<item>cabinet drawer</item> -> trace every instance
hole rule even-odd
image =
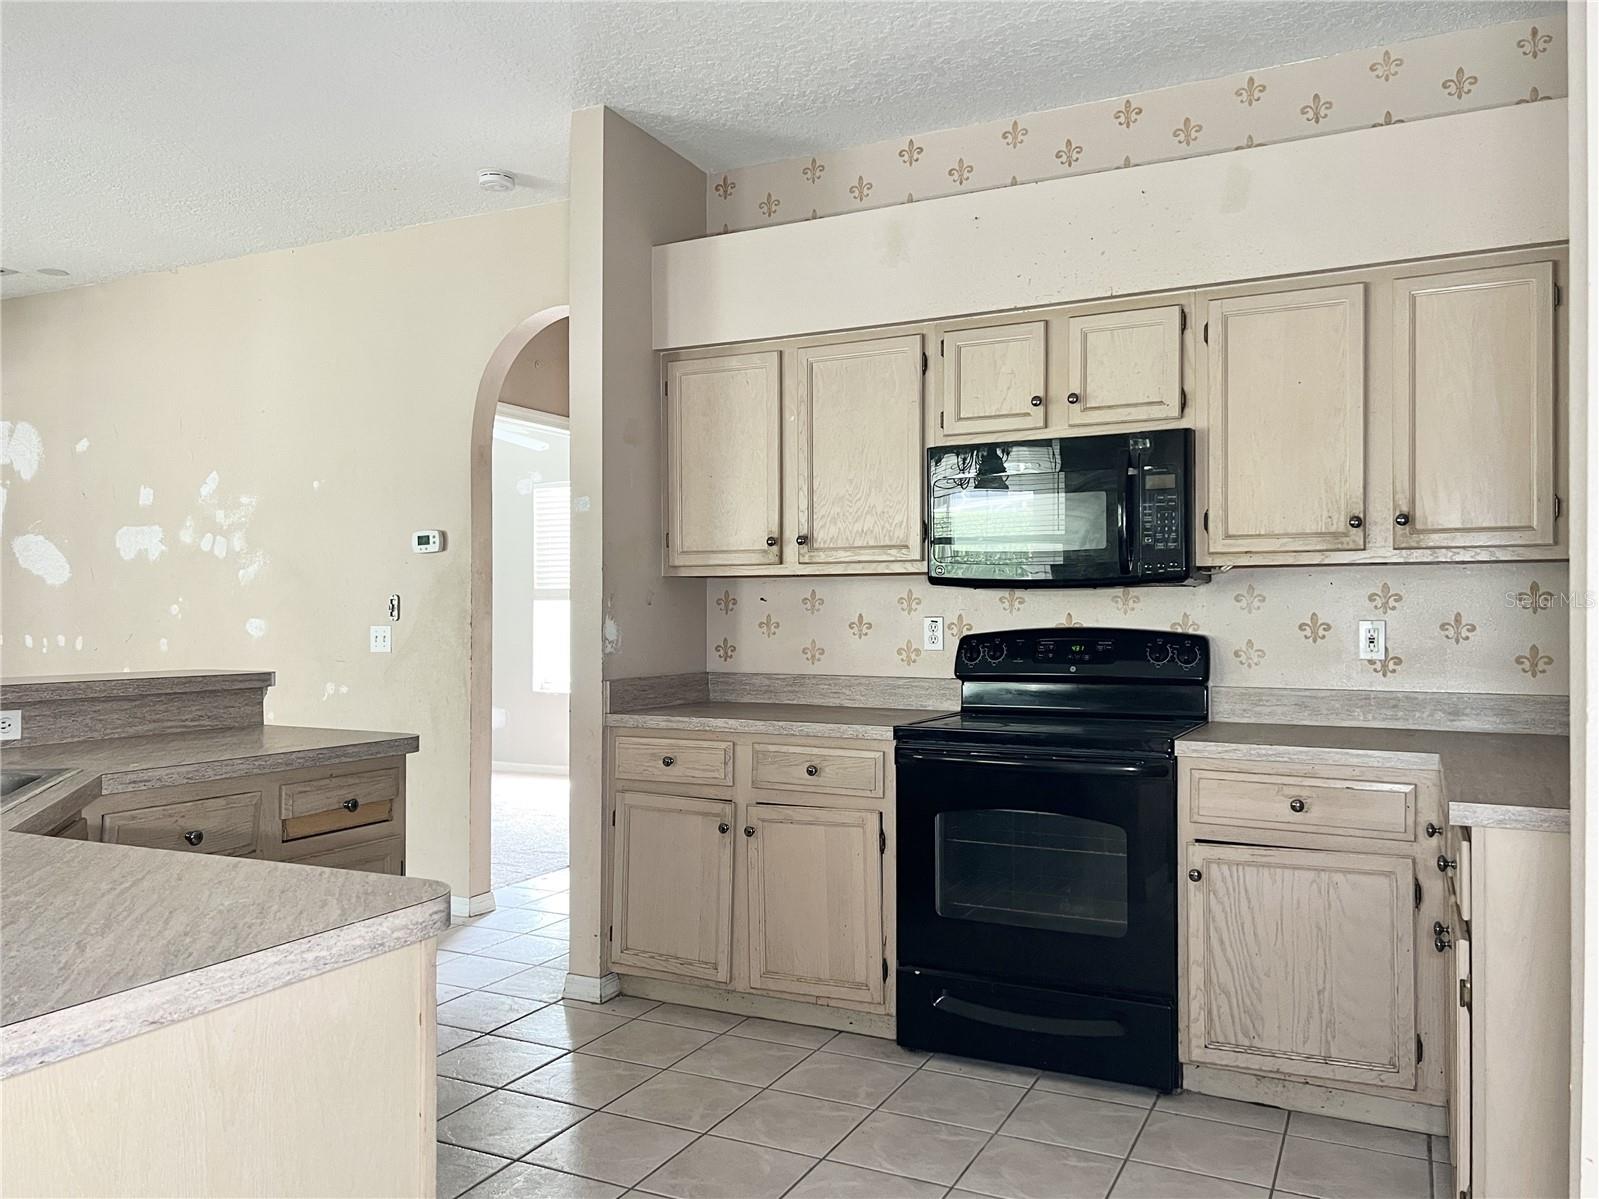
[[[281,838],[285,842],[305,837],[386,822],[392,820],[400,789],[400,770],[391,768],[285,784],[280,789]]]
[[[396,875],[403,874],[404,841],[396,837],[314,853],[292,860],[301,864]]]
[[[752,783],[754,787],[872,797],[881,797],[884,792],[884,751],[813,747],[757,742],[753,747]]]
[[[617,779],[659,782],[679,782],[699,784],[731,785],[733,781],[733,747],[730,741],[685,740],[628,737],[617,739],[614,746],[614,775]]]
[[[1283,775],[1206,770],[1196,770],[1192,776],[1189,817],[1194,823],[1269,828],[1311,833],[1407,841],[1413,840],[1417,789],[1413,783],[1360,780],[1318,779]]]
[[[246,856],[256,850],[262,793],[258,792],[220,796],[104,814],[101,819],[101,840],[105,842],[182,851]]]

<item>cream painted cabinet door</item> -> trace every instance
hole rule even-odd
[[[1189,1062],[1304,1078],[1366,1083],[1408,1090],[1417,1084],[1413,889],[1415,879],[1412,858],[1201,843],[1190,843],[1187,853],[1185,949],[1186,1040]]]
[[[1396,548],[1549,545],[1555,542],[1555,451],[1553,267],[1549,261],[1397,280],[1394,284],[1394,543]]]
[[[750,986],[755,989],[876,1004],[883,1002],[885,986],[882,899],[881,815],[877,812],[754,803],[748,809],[746,826],[748,902],[747,908]]]
[[[1069,317],[1066,323],[1068,391],[1065,410],[1067,424],[1074,427],[1113,424],[1155,425],[1179,419],[1182,413],[1181,350],[1183,311],[1179,304],[1157,308]]]
[[[1361,550],[1364,546],[1365,343],[1363,286],[1357,284],[1291,292],[1212,299],[1208,306],[1208,547],[1212,553]]]
[[[730,980],[734,803],[725,801],[624,791],[615,796],[614,855],[614,896],[611,935],[611,960],[616,967],[634,967],[723,983]]]
[[[665,369],[667,566],[681,568],[772,565],[781,562],[781,377],[779,352],[773,351],[715,357],[669,360]]]
[[[915,561],[922,558],[923,484],[922,337],[916,335],[799,348],[795,353],[796,455],[796,550],[800,563],[829,563]]]
[[[941,428],[945,436],[981,438],[998,433],[1042,429],[1045,424],[1045,323],[1037,321],[989,327],[948,331],[941,336],[942,380]]]

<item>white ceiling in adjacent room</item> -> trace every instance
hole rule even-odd
[[[1563,5],[1506,0],[1258,0],[974,0],[968,3],[614,3],[9,3],[0,6],[0,245],[8,297],[564,197],[570,111],[604,102],[708,171],[1067,104],[1456,29],[1519,19],[1562,21]],[[496,195],[475,186],[480,167],[516,171],[525,186]]]

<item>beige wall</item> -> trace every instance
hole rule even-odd
[[[422,748],[411,760],[408,872],[446,880],[459,895],[468,891],[469,446],[478,386],[491,353],[518,321],[567,297],[567,206],[551,205],[417,227],[6,302],[1,310],[4,419],[36,428],[45,454],[31,478],[6,465],[0,663],[7,675],[176,668],[272,668],[279,674],[267,706],[276,723],[413,731]],[[46,537],[68,562],[72,577],[54,586],[19,564],[16,538]],[[367,652],[367,626],[384,622],[388,594],[400,592],[405,606],[389,656]],[[442,555],[413,555],[409,534],[440,527],[450,539]]]

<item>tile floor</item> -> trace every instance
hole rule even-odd
[[[438,1194],[479,1199],[609,1199],[626,1194],[703,1199],[1105,1199],[1267,1199],[1274,1194],[1339,1199],[1450,1199],[1446,1139],[1191,1094],[1164,1096],[1136,1088],[903,1050],[886,1040],[625,997],[597,1006],[559,999],[565,972],[566,871],[555,871],[497,891],[498,909],[442,937],[439,969]]]
[[[569,779],[563,776],[501,771],[491,775],[491,886],[503,887],[565,867],[569,860]]]

